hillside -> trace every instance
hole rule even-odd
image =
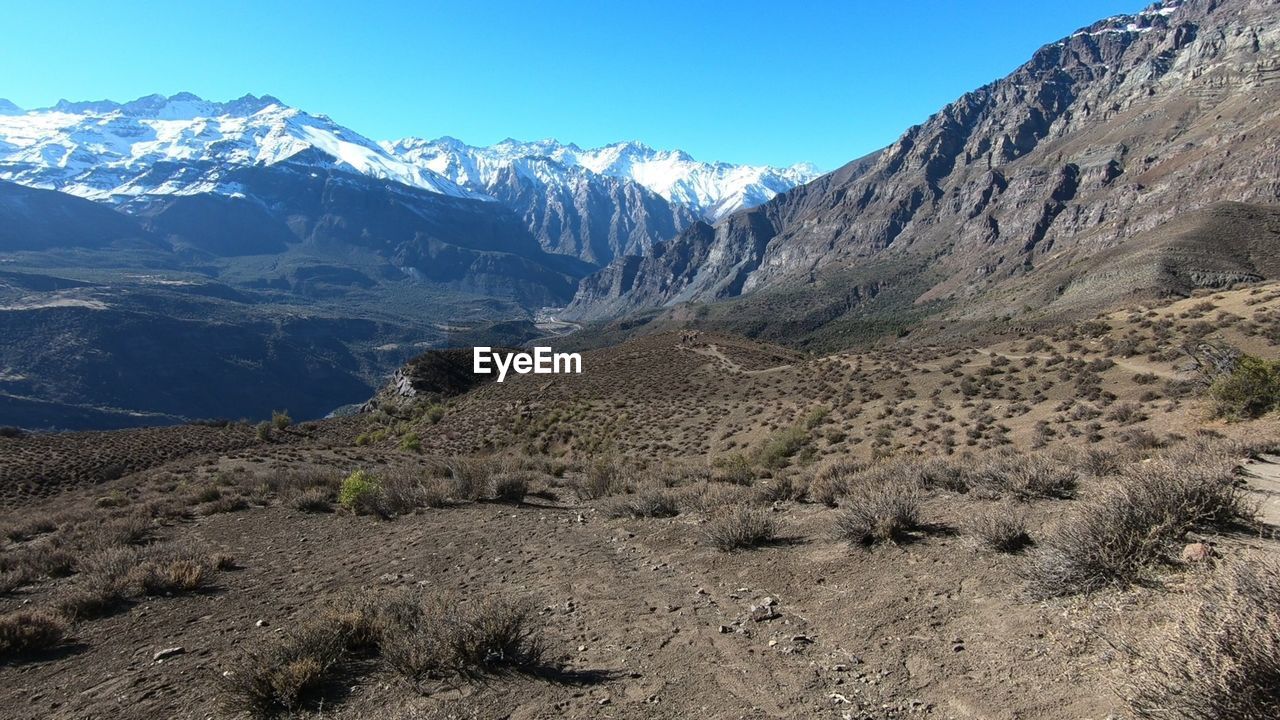
[[[1263,285],[1106,314],[1047,335],[1011,329],[1003,340],[977,347],[883,348],[816,357],[732,336],[693,332],[652,336],[586,354],[582,376],[524,376],[465,390],[454,354],[425,355],[405,371],[414,395],[389,389],[363,415],[292,426],[207,425],[100,433],[1,434],[0,628],[22,619],[42,632],[22,651],[0,643],[0,696],[15,718],[202,716],[244,718],[320,712],[333,717],[706,717],[1045,719],[1122,715],[1156,701],[1257,703],[1265,690],[1251,690],[1272,632],[1218,635],[1210,620],[1235,628],[1268,602],[1280,505],[1266,489],[1280,474],[1276,412],[1234,422],[1214,418],[1194,363],[1198,348],[1231,346],[1273,358],[1279,341],[1280,284]],[[1203,657],[1249,663],[1225,695],[1209,678],[1168,675]],[[427,650],[478,627],[510,627],[515,636],[475,636],[485,652],[446,662]],[[364,500],[351,500],[352,479],[375,483]],[[859,527],[864,512],[892,524]]]
[[[1083,267],[1102,254],[1141,264],[1147,261],[1152,234],[1200,221],[1194,214],[1224,200],[1270,206],[1280,200],[1276,177],[1276,59],[1280,45],[1277,5],[1269,0],[1187,1],[1104,20],[1043,48],[1011,75],[962,96],[880,152],[711,227],[695,226],[647,258],[624,258],[585,280],[564,317],[599,321],[647,309],[754,296],[732,314],[753,317],[778,304],[793,308],[789,315],[819,317],[821,325],[883,319],[913,309],[925,315],[962,319],[977,313],[988,319],[1010,311],[1006,296],[1013,287],[1031,301],[1023,315],[1052,315],[1041,303],[1058,288],[1064,269]],[[1180,257],[1184,270],[1176,281],[1145,267],[1117,268],[1138,295],[1185,293],[1188,285],[1220,287],[1232,277],[1217,266],[1238,264],[1207,241],[1200,250]]]

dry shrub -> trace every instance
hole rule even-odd
[[[909,477],[913,477],[914,481],[922,488],[943,490],[960,493],[967,492],[970,488],[962,466],[944,458],[928,458],[930,459],[912,461],[902,472]]]
[[[776,476],[757,486],[756,495],[763,502],[770,503],[784,501],[800,501],[807,497],[808,487],[805,480],[794,474],[789,473]]]
[[[758,476],[758,472],[751,458],[743,454],[734,454],[715,459],[711,469],[711,480],[741,485],[751,485]]]
[[[1009,495],[1017,499],[1052,498],[1068,498],[1073,496],[1078,484],[1078,473],[1070,466],[1046,455],[1000,457],[988,460],[969,470],[967,481],[969,485],[999,496]]]
[[[458,458],[447,460],[447,466],[454,485],[453,494],[457,499],[473,501],[485,496],[489,489],[489,481],[495,470],[495,462],[486,458]]]
[[[331,512],[334,495],[332,490],[326,487],[316,486],[301,491],[293,497],[290,504],[296,509],[306,512],[319,513],[326,513]]]
[[[12,542],[22,542],[33,538],[39,535],[51,532],[57,529],[58,525],[52,515],[42,515],[29,517],[14,521],[4,527],[2,534]]]
[[[677,492],[677,500],[681,507],[705,515],[714,514],[726,507],[749,504],[755,499],[749,489],[743,486],[714,482],[705,482],[697,485],[681,488]]]
[[[81,536],[88,535],[92,538],[91,546],[106,547],[122,545],[138,545],[146,540],[154,528],[154,523],[151,517],[144,513],[132,513],[121,517],[110,519],[96,527],[81,526],[77,531]]]
[[[245,712],[255,717],[270,717],[302,708],[329,680],[333,671],[343,658],[346,648],[346,639],[338,625],[320,620],[305,622],[263,647],[249,650],[238,660],[236,665],[221,677],[231,710]]]
[[[442,676],[449,664],[449,642],[444,627],[448,620],[448,613],[442,596],[405,593],[391,599],[379,608],[377,616],[377,641],[380,654],[395,672],[416,685],[429,678]]]
[[[530,483],[528,473],[517,471],[501,473],[492,478],[492,495],[498,501],[510,503],[521,503],[530,490]]]
[[[197,561],[183,558],[179,559],[147,561],[137,567],[129,576],[145,595],[164,595],[194,591],[206,584],[208,577],[205,566]]]
[[[1027,530],[1025,516],[1017,508],[1005,505],[979,515],[972,522],[970,530],[986,547],[1001,553],[1016,553],[1031,543],[1031,538]]]
[[[623,459],[611,456],[597,459],[588,465],[581,477],[578,478],[573,487],[575,493],[580,500],[593,500],[627,492],[633,472]]]
[[[18,567],[11,570],[0,571],[0,595],[5,595],[13,593],[35,580],[35,576],[30,570],[25,567]]]
[[[58,646],[67,634],[67,624],[63,619],[48,611],[22,609],[0,616],[0,659],[5,660],[19,658],[48,651]]]
[[[814,471],[808,483],[808,496],[812,501],[832,507],[836,506],[841,498],[848,494],[854,483],[854,478],[865,472],[869,466],[864,462],[847,458],[841,458],[819,465]]]
[[[512,602],[501,599],[490,598],[482,601],[470,603],[454,610],[458,615],[451,638],[453,661],[456,672],[463,675],[538,669],[544,662],[546,647],[535,621],[536,614],[528,603]]]
[[[69,593],[58,600],[57,606],[62,613],[71,619],[88,619],[106,616],[120,608],[133,591],[131,574],[138,565],[139,551],[131,547],[116,547],[106,549],[89,556],[82,562],[78,563],[79,574],[74,587]]]
[[[225,495],[214,500],[204,503],[197,510],[198,514],[207,516],[222,513],[236,512],[248,509],[250,505],[248,499],[241,495]]]
[[[1189,443],[1173,453],[1135,467],[1049,532],[1043,550],[1037,554],[1026,571],[1030,591],[1037,597],[1052,597],[1092,591],[1113,584],[1127,584],[1139,579],[1147,567],[1164,558],[1171,546],[1194,528],[1221,528],[1252,517],[1254,512],[1241,493],[1234,470],[1236,462],[1229,446],[1218,443]]]
[[[377,477],[378,490],[371,502],[376,506],[375,513],[383,517],[390,517],[410,513],[422,505],[421,491],[423,478],[420,473],[402,468],[396,468],[382,473]]]
[[[1254,557],[1234,561],[1205,574],[1196,588],[1174,605],[1172,622],[1164,629],[1126,646],[1134,666],[1121,693],[1138,718],[1189,720],[1269,720],[1280,716],[1280,562]]]
[[[730,551],[755,547],[773,542],[777,535],[777,525],[769,509],[744,505],[738,505],[719,512],[712,517],[706,529],[706,535],[713,546],[722,551]]]
[[[835,531],[838,538],[857,544],[869,545],[881,542],[895,542],[906,537],[906,533],[920,526],[920,494],[918,488],[912,483],[901,481],[862,484],[844,499],[843,505],[846,509],[835,519]]]
[[[532,609],[527,603],[493,599],[464,603],[450,596],[438,594],[405,593],[389,600],[379,613],[379,648],[382,656],[395,671],[416,685],[427,679],[455,675],[470,677],[514,671],[533,670],[543,667],[546,649]]]
[[[422,506],[430,508],[439,508],[446,507],[455,489],[455,484],[450,478],[428,477],[423,480],[419,490],[419,500]]]
[[[636,519],[649,518],[665,518],[677,516],[680,510],[680,504],[679,497],[673,492],[666,490],[650,490],[622,497],[609,504],[605,510],[608,517],[615,518],[628,517]]]

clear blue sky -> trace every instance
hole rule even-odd
[[[312,113],[324,113],[374,139],[451,135],[473,144],[552,137],[586,146],[634,138],[656,147],[679,147],[702,159],[783,165],[810,160],[826,171],[882,146],[960,94],[1010,72],[1038,48],[1104,16],[1141,9],[1142,0],[1077,0],[1029,3],[1024,0],[747,0],[732,3],[709,0],[456,0],[452,2],[189,2],[49,2],[9,3],[0,51],[0,95],[28,108],[50,105],[61,98],[125,100],[155,92],[170,94],[185,90],[216,100],[266,92]]]

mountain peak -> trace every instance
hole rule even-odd
[[[18,115],[24,112],[18,105],[4,98],[0,98],[0,115]]]

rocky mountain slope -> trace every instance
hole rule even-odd
[[[1071,265],[1137,240],[1163,223],[1221,200],[1266,204],[1280,202],[1280,4],[1272,0],[1189,0],[1155,5],[1137,14],[1106,19],[1045,47],[1009,76],[966,94],[880,152],[711,227],[697,224],[647,259],[624,258],[584,281],[567,316],[583,319],[604,319],[640,309],[780,292],[807,295],[808,310],[821,298],[840,296],[845,316],[876,297],[880,303],[956,310],[961,316],[1000,316],[1019,309],[1001,289],[1016,278],[1054,278],[1054,287],[1039,286],[1015,299],[1071,291]],[[1168,292],[1165,275],[1122,266],[1110,268],[1135,291]],[[1188,267],[1183,276],[1209,286],[1233,278]],[[1210,243],[1197,252],[1211,256],[1218,248]]]

